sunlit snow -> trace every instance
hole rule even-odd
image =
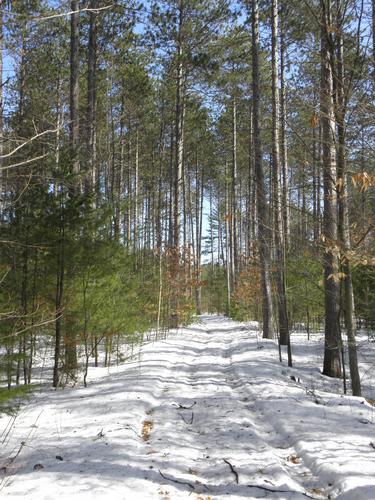
[[[310,498],[375,499],[375,408],[364,399],[341,395],[341,381],[329,379],[320,374],[321,341],[313,338],[309,343],[303,335],[293,334],[295,367],[291,369],[279,362],[276,342],[261,339],[254,324],[239,324],[219,316],[202,316],[197,323],[169,334],[167,339],[145,344],[131,361],[109,368],[90,368],[88,388],[74,388],[56,391],[43,389],[23,406],[15,418],[4,415],[0,418],[1,453],[0,464],[0,496],[45,500],[70,498],[79,499],[242,499],[246,498],[297,499]]]

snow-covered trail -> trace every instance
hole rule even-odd
[[[255,330],[220,317],[203,316],[199,323],[171,334],[167,339],[143,346],[138,359],[107,371],[97,369],[87,388],[42,392],[23,408],[9,433],[9,417],[0,418],[0,496],[45,499],[67,498],[156,499],[223,499],[263,498],[296,500],[306,498],[375,499],[374,409],[360,398],[345,397],[317,390],[304,382],[305,370],[298,383],[299,369],[289,370],[278,362],[277,350],[273,342],[259,339]],[[318,388],[321,375],[312,369]]]

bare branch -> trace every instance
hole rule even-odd
[[[17,163],[9,165],[5,167],[0,167],[0,171],[11,169],[17,167],[26,165],[44,158],[49,155],[48,154],[44,154],[33,158]]]
[[[58,315],[60,316],[55,316],[51,319],[41,322],[37,324],[34,324],[24,328],[24,329],[14,332],[10,335],[4,336],[3,335],[2,340],[6,339],[13,338],[26,332],[32,329],[52,323],[59,319],[64,315],[62,314]]]
[[[0,159],[3,159],[8,158],[15,154],[18,151],[38,138],[50,133],[55,133],[59,130],[57,128],[55,129],[49,129],[39,133],[24,142],[15,148],[15,149],[8,153],[4,155],[0,155]]]
[[[32,19],[32,21],[39,22],[41,22],[52,19],[57,18],[63,17],[70,16],[73,14],[81,13],[86,12],[90,12],[97,13],[101,11],[107,10],[113,7],[115,5],[110,5],[108,6],[100,7],[96,8],[92,8],[86,7],[78,10],[65,12],[64,13],[54,14],[47,16],[43,17],[39,17]]]
[[[239,481],[239,477],[238,473],[235,469],[235,468],[228,460],[224,459],[223,460],[230,468],[232,473],[235,477],[235,481],[238,485]]]

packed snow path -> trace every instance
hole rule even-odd
[[[87,388],[42,391],[23,407],[15,420],[4,416],[0,419],[1,455],[0,497],[18,497],[42,500],[67,498],[82,499],[184,499],[263,498],[297,500],[307,498],[375,499],[375,410],[361,398],[346,397],[316,389],[322,376],[315,370],[290,370],[278,362],[277,348],[273,342],[260,339],[255,329],[220,317],[203,316],[197,324],[171,334],[167,339],[144,345],[135,360],[109,370],[96,370]]]

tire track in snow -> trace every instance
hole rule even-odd
[[[84,500],[92,498],[145,500],[159,498],[194,500],[198,497],[216,499],[270,498],[276,500],[297,500],[306,498],[304,491],[320,484],[315,472],[327,486],[329,481],[336,483],[335,494],[339,492],[344,473],[335,474],[338,462],[335,454],[332,468],[325,462],[333,447],[325,449],[324,442],[345,413],[333,409],[335,418],[327,419],[327,431],[318,433],[314,442],[309,441],[313,433],[308,425],[320,424],[321,416],[328,410],[323,406],[318,406],[306,396],[303,387],[293,384],[282,366],[278,362],[274,342],[257,342],[256,334],[245,331],[244,327],[224,318],[206,317],[198,324],[170,333],[167,339],[144,345],[138,359],[113,368],[113,372],[100,376],[86,388],[68,389],[61,391],[44,391],[21,412],[2,452],[6,457],[25,439],[37,415],[44,409],[31,440],[16,459],[17,472],[1,493],[8,498],[36,498],[43,500],[73,498]],[[363,440],[352,444],[363,453],[367,444],[367,435],[355,430]],[[370,467],[373,461],[369,457],[361,463],[365,474],[372,477]],[[152,421],[146,441],[141,436],[144,420]],[[285,459],[289,456],[300,456],[302,462],[294,464]],[[357,409],[359,418],[365,409],[357,400]],[[41,462],[45,468],[37,471],[32,467]],[[349,469],[355,480],[360,476],[356,470]],[[56,455],[63,457],[63,461],[57,460]],[[53,497],[49,494],[53,483]]]
[[[303,454],[300,454],[292,444],[292,436],[288,435],[281,435],[279,432],[266,417],[261,408],[257,406],[257,398],[258,394],[253,388],[257,381],[244,380],[243,375],[238,369],[236,363],[232,361],[233,357],[241,343],[241,338],[237,345],[230,348],[231,370],[231,384],[233,389],[239,396],[245,392],[247,401],[243,401],[244,405],[249,411],[252,422],[257,429],[257,435],[263,444],[279,461],[280,466],[286,475],[290,477],[295,484],[297,489],[299,489],[310,497],[319,499],[326,498],[328,495],[321,486],[321,482],[304,460]]]
[[[242,402],[248,411],[247,416],[248,422],[244,422],[244,426],[250,426],[254,433],[254,437],[257,443],[255,448],[269,453],[272,457],[276,458],[276,463],[272,462],[258,469],[259,475],[267,484],[258,484],[261,488],[267,486],[271,491],[272,485],[275,490],[284,488],[286,493],[288,489],[285,483],[289,483],[289,492],[290,498],[312,496],[310,492],[305,492],[313,487],[309,482],[309,489],[301,479],[297,469],[303,468],[305,473],[312,477],[311,471],[304,467],[302,463],[288,467],[287,462],[284,460],[288,457],[297,457],[297,453],[292,446],[285,447],[281,455],[272,442],[280,439],[272,425],[264,420],[264,416],[257,411],[255,402],[256,394],[249,391],[249,385],[246,379],[241,378],[236,369],[236,364],[233,360],[233,355],[244,340],[248,340],[249,334],[247,333],[239,338],[237,334],[229,341],[223,352],[223,358],[228,360],[228,366],[226,370],[227,376],[226,380],[231,388],[234,396],[236,400]],[[293,481],[286,481],[282,484],[282,477],[283,473]],[[274,484],[273,479],[280,474],[279,485]],[[238,327],[232,328],[237,333]],[[266,472],[269,467],[274,470]],[[244,393],[249,397],[244,398]],[[271,443],[270,437],[274,436]],[[276,491],[272,496],[277,495]],[[213,333],[216,330],[212,328]],[[315,498],[321,498],[320,495]]]
[[[232,358],[234,353],[243,340],[243,334],[238,338],[238,326],[232,322],[207,319],[192,332],[192,341],[188,337],[189,329],[185,330],[185,337],[180,344],[175,344],[179,355],[178,360],[172,368],[173,377],[167,387],[169,405],[162,402],[157,425],[160,435],[158,439],[164,443],[167,450],[163,470],[172,481],[189,481],[197,493],[215,494],[215,499],[230,493],[231,498],[242,497],[253,498],[268,497],[278,499],[291,499],[306,498],[305,486],[298,473],[285,465],[284,455],[296,453],[291,446],[281,454],[272,444],[270,434],[273,439],[277,432],[261,420],[261,416],[249,402],[254,396],[248,389],[246,381],[240,380]],[[190,409],[171,408],[173,400],[185,407],[195,405]],[[259,488],[249,488],[248,484],[259,485]],[[295,466],[296,471],[303,468],[300,464]],[[171,426],[174,432],[173,438],[170,433]],[[186,457],[191,462],[187,468]]]

